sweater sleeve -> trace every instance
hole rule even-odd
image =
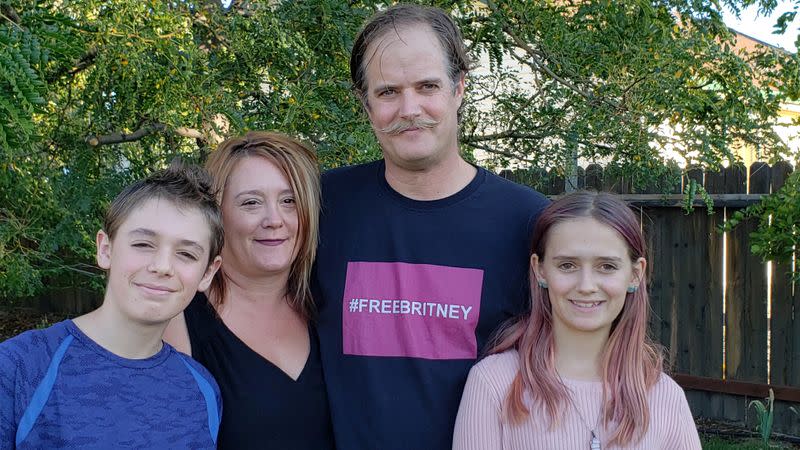
[[[16,368],[17,366],[7,345],[0,347],[0,450],[9,450],[15,448],[16,422],[15,414]]]
[[[668,378],[667,388],[661,393],[665,397],[663,401],[666,412],[665,417],[672,418],[666,422],[667,427],[664,431],[664,440],[665,448],[680,450],[701,450],[701,444],[696,426],[684,392],[681,387],[670,378]]]
[[[457,415],[454,433],[453,450],[500,450],[502,446],[502,398],[483,373],[483,366],[477,365],[470,371]]]

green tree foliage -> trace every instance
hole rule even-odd
[[[767,196],[760,202],[734,214],[730,220],[725,224],[724,229],[729,230],[746,219],[755,220],[758,228],[751,234],[751,251],[764,259],[786,263],[792,263],[800,244],[800,173],[798,169],[790,175],[781,189]],[[772,67],[775,78],[781,81],[776,86],[786,98],[800,99],[800,75],[797,64],[780,64]],[[776,33],[786,33],[789,23],[795,20],[800,5],[800,1],[793,1],[791,10],[779,16],[774,27]],[[760,14],[770,14],[778,4],[773,0],[758,1],[748,0],[743,5],[758,5]],[[800,281],[800,269],[796,265],[791,276],[794,281]],[[800,33],[795,42],[800,45]],[[799,57],[792,55],[795,60]],[[734,11],[738,5],[734,4]]]
[[[792,173],[787,179],[782,189],[767,196],[760,202],[745,209],[735,212],[725,225],[724,230],[728,231],[747,219],[756,220],[758,224],[757,229],[750,235],[751,241],[751,251],[767,260],[777,261],[791,264],[797,248],[800,247],[800,170]],[[796,281],[800,281],[800,270],[795,269],[792,278]]]
[[[298,1],[126,0],[0,0],[0,291],[5,298],[35,294],[44,287],[100,282],[93,264],[93,242],[103,208],[122,186],[164,165],[175,156],[201,162],[221,138],[250,129],[276,129],[302,137],[316,145],[323,168],[374,160],[381,154],[357,99],[350,92],[348,58],[353,39],[362,22],[385,2],[329,0]],[[689,0],[486,1],[453,0],[428,2],[453,12],[463,29],[473,57],[482,67],[470,77],[461,137],[464,154],[473,159],[479,150],[487,165],[496,169],[510,164],[531,164],[567,171],[576,157],[613,160],[640,185],[668,173],[661,150],[670,147],[696,165],[712,166],[733,158],[732,146],[753,143],[769,156],[785,150],[770,126],[780,101],[799,92],[797,57],[767,48],[744,56],[734,51],[729,30],[722,24],[719,7],[739,8],[753,1],[708,2]]]

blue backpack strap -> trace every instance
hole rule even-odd
[[[206,403],[208,419],[208,424],[213,442],[216,444],[220,421],[219,410],[215,393],[213,388],[207,379],[202,376],[186,359],[187,357],[179,353],[180,358],[192,375],[197,383]]]
[[[22,416],[17,429],[15,442],[18,447],[26,438],[32,429],[37,419],[44,407],[51,393],[58,373],[58,369],[62,361],[69,346],[74,339],[73,335],[68,335],[59,346],[53,356],[45,375],[40,383],[35,390],[30,402]]]

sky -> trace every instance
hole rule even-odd
[[[781,35],[772,34],[774,24],[779,16],[784,12],[792,10],[793,1],[780,0],[777,7],[770,17],[760,16],[756,7],[752,7],[742,11],[738,20],[730,11],[723,11],[725,23],[730,27],[742,33],[772,45],[778,46],[793,52],[797,52],[794,41],[798,34],[798,29],[800,26],[800,13],[798,13],[798,18],[788,26],[785,34]]]

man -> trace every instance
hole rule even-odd
[[[458,113],[462,100],[469,63],[459,30],[447,14],[436,8],[399,4],[372,17],[357,37],[351,57],[351,77],[382,149],[384,160],[330,171],[323,176],[323,206],[316,283],[320,312],[318,325],[324,367],[338,449],[448,449],[462,390],[470,367],[498,324],[528,308],[527,286],[529,238],[535,218],[547,201],[542,195],[469,164],[460,156],[458,142]]]

